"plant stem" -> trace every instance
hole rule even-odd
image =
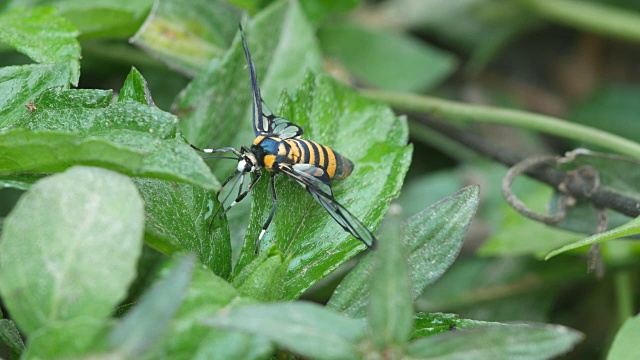
[[[604,148],[608,150],[640,159],[640,144],[622,137],[603,131],[583,125],[568,122],[558,118],[524,111],[469,104],[431,97],[412,94],[369,89],[361,91],[365,96],[388,104],[393,107],[413,111],[430,113],[448,121],[477,122],[492,123],[512,126],[541,132]]]
[[[593,2],[581,0],[519,0],[522,4],[533,9],[542,15],[546,17],[567,25],[603,35],[635,42],[640,42],[640,16],[633,13],[633,12]]]
[[[628,319],[634,316],[635,312],[634,311],[632,289],[632,283],[629,271],[622,271],[614,274],[614,280],[616,295],[617,321],[618,322],[617,327],[621,326]]]

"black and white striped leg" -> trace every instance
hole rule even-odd
[[[246,196],[252,189],[257,182],[261,177],[263,172],[259,171],[255,171],[256,175],[255,179],[251,181],[246,190],[239,193],[238,197],[227,207],[221,215],[222,217],[234,206],[246,197]],[[244,173],[240,176],[244,177]],[[242,185],[243,179],[242,181],[241,179],[241,187]]]
[[[216,149],[202,149],[197,147],[190,143],[190,147],[197,151],[205,153],[216,153],[233,152],[238,158],[238,159],[242,158],[242,153],[232,147],[227,147]]]
[[[261,232],[257,241],[254,252],[257,256],[261,242],[261,241],[275,214],[276,209],[277,205],[277,198],[275,186],[275,177],[276,173],[271,171],[270,175],[271,175],[270,181],[272,197],[273,203],[272,208],[268,217],[262,228]]]

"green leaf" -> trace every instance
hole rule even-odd
[[[66,90],[54,88],[43,93],[34,103],[37,109],[23,115],[17,124],[32,130],[16,129],[0,134],[0,148],[4,158],[0,165],[0,174],[17,173],[36,173],[61,171],[74,164],[99,165],[135,176],[144,176],[189,183],[211,189],[219,185],[198,154],[180,139],[173,139],[177,117],[156,108],[129,101],[109,105],[112,96],[110,91],[94,90]]]
[[[22,340],[20,333],[15,324],[12,320],[6,319],[0,319],[0,339],[3,343],[7,345],[12,352],[18,356],[20,356],[24,350],[25,346]]]
[[[412,287],[412,298],[416,299],[426,287],[436,281],[452,264],[461,248],[464,237],[478,206],[479,187],[475,186],[469,186],[433,205],[405,221],[403,225],[403,242],[409,253],[408,257],[409,271]],[[335,291],[327,306],[357,318],[364,317],[369,297],[369,286],[368,279],[373,267],[373,257],[369,254],[348,274]]]
[[[25,54],[38,63],[66,63],[70,82],[77,87],[80,74],[80,46],[76,38],[79,34],[76,28],[66,19],[56,15],[56,9],[49,7],[37,7],[11,10],[0,15],[0,40],[5,42],[19,51]]]
[[[306,357],[322,359],[351,358],[360,358],[356,345],[365,338],[365,331],[364,322],[342,316],[313,303],[296,302],[294,303],[276,303],[264,305],[248,305],[220,313],[214,317],[209,317],[202,320],[206,325],[218,328],[241,331],[265,337],[282,347]]]
[[[104,338],[113,324],[112,319],[100,319],[80,317],[78,318],[50,323],[31,334],[30,334],[27,348],[24,354],[24,359],[67,358],[76,358],[105,351]]]
[[[463,358],[476,359],[539,359],[552,358],[568,351],[576,344],[583,339],[583,335],[577,331],[558,325],[536,325],[504,325],[464,331],[457,331],[417,340],[408,347],[407,352],[410,357],[419,358],[457,359]]]
[[[66,0],[59,0],[54,2],[59,14],[74,24],[82,34],[81,38],[94,37],[128,37],[135,33],[142,23],[144,17],[148,14],[154,0],[98,0],[88,1]],[[38,0],[45,3],[49,1]]]
[[[192,76],[203,70],[211,59],[219,57],[224,53],[237,29],[240,18],[238,11],[223,1],[199,0],[161,0],[156,2],[151,12],[143,25],[130,41],[164,62],[170,67]]]
[[[414,320],[414,330],[412,336],[413,339],[423,337],[425,337],[437,334],[446,333],[457,329],[457,325],[460,317],[456,314],[432,313],[417,313]]]
[[[191,256],[182,256],[177,259],[167,275],[163,279],[156,282],[149,291],[144,294],[140,301],[113,329],[109,336],[108,344],[111,349],[128,358],[137,358],[143,354],[159,340],[162,335],[168,328],[171,320],[182,302],[191,279],[195,261]]]
[[[209,189],[215,188],[218,183],[197,154],[186,144],[172,140],[160,140],[151,135],[140,132],[123,130],[105,133],[104,137],[94,136],[86,137],[79,135],[60,132],[32,132],[22,129],[16,129],[0,134],[0,151],[3,155],[3,160],[0,164],[0,174],[57,172],[62,171],[74,164],[99,165],[134,176],[144,176],[175,181],[186,182]],[[21,174],[15,174],[19,178]]]
[[[175,113],[181,115],[180,126],[188,140],[196,146],[205,147],[218,147],[250,145],[255,136],[252,130],[251,115],[251,89],[244,51],[239,34],[236,35],[230,49],[221,59],[215,59],[209,63],[204,71],[197,76],[181,94],[175,105]],[[312,30],[295,2],[280,1],[257,15],[250,24],[245,24],[244,29],[255,66],[263,98],[275,109],[278,97],[284,89],[294,87],[302,81],[307,70],[321,70],[321,56]],[[222,162],[212,162],[214,173],[220,178],[226,178],[235,169],[236,163],[223,159]],[[237,31],[237,23],[233,26]]]
[[[197,356],[202,359],[222,360],[231,359],[242,359],[246,360],[259,359],[268,359],[274,352],[274,346],[265,337],[255,336],[249,334],[206,328],[206,332],[201,342],[202,346],[198,349]],[[190,354],[186,353],[186,358],[190,358]]]
[[[129,284],[135,276],[135,265],[141,250],[144,225],[143,204],[134,186],[128,177],[104,169],[84,167],[74,167],[63,173],[51,176],[36,183],[22,197],[5,222],[0,243],[0,263],[4,264],[0,275],[0,293],[15,322],[29,334],[54,321],[67,320],[83,317],[101,319],[108,317],[114,306],[124,298]]]
[[[175,134],[175,127],[178,121],[175,116],[157,108],[127,101],[110,104],[112,99],[112,92],[107,90],[64,90],[57,87],[43,93],[34,103],[37,109],[23,115],[17,126],[28,128],[33,131],[40,131],[44,130],[73,132],[85,135],[100,135],[105,132],[121,129],[133,130],[151,134],[163,139],[169,138]]]
[[[640,345],[637,336],[640,331],[640,315],[627,319],[617,333],[607,356],[607,359],[618,360],[632,360],[640,351]]]
[[[411,287],[404,244],[399,240],[403,238],[401,233],[400,220],[401,207],[394,205],[389,210],[389,214],[382,234],[378,243],[378,248],[372,256],[374,260],[373,270],[370,280],[369,312],[368,317],[371,334],[374,342],[379,350],[395,346],[403,346],[410,338],[413,328],[413,300],[411,296]]]
[[[285,274],[287,269],[287,265],[290,259],[283,259],[283,254],[277,251],[263,251],[257,259],[253,261],[241,271],[238,275],[234,277],[233,284],[239,291],[243,295],[264,301],[274,301],[282,298],[283,294]]]
[[[360,80],[368,84],[385,89],[401,91],[420,91],[434,87],[451,75],[456,68],[456,61],[453,55],[412,38],[405,34],[396,34],[386,31],[368,29],[352,23],[331,24],[322,28],[318,35],[324,51],[328,56],[336,59]]]
[[[129,101],[134,101],[141,104],[150,106],[154,105],[147,82],[139,71],[134,67],[133,67],[127,77],[118,95],[118,102]]]
[[[247,334],[214,329],[204,325],[200,322],[204,317],[213,315],[223,308],[255,302],[253,300],[239,297],[237,290],[221,278],[216,276],[203,267],[197,267],[194,272],[192,281],[163,341],[156,348],[157,356],[149,356],[152,358],[162,356],[169,358],[236,359],[262,359],[272,352],[272,346],[265,338]]]
[[[67,87],[69,82],[69,76],[66,72],[66,65],[62,64],[44,64],[40,65],[29,65],[4,67],[0,68],[0,106],[0,131],[4,131],[8,129],[21,117],[29,111],[26,105],[36,100],[40,94],[52,87]]]
[[[331,77],[310,75],[280,111],[280,115],[307,129],[305,137],[331,147],[354,162],[355,168],[349,178],[333,183],[335,198],[372,230],[382,221],[390,200],[397,196],[410,160],[411,147],[406,146],[407,128],[404,119],[396,117],[387,107],[364,98],[352,90],[339,85]],[[274,246],[292,260],[285,275],[285,287],[282,299],[295,299],[305,290],[363,249],[364,245],[344,231],[308,193],[301,189],[299,185],[285,176],[276,176],[278,207],[274,218],[262,241],[261,252]],[[267,177],[254,186],[252,214],[244,245],[235,270],[236,274],[255,257],[254,253],[255,241],[273,205]],[[275,287],[281,280],[271,279]]]
[[[146,242],[155,248],[167,254],[187,251],[196,254],[201,262],[209,268],[216,274],[224,278],[228,277],[231,271],[231,250],[228,227],[225,220],[217,217],[210,232],[209,223],[216,208],[220,206],[214,192],[205,190],[201,187],[152,179],[136,178],[134,180],[145,202],[146,230]]]
[[[623,225],[611,230],[588,237],[564,246],[549,253],[545,258],[547,260],[562,253],[584,246],[620,238],[633,235],[640,234],[640,217],[639,217]]]
[[[500,325],[499,323],[465,319],[460,319],[457,314],[437,313],[417,313],[415,319],[415,324],[414,331],[412,335],[412,339],[431,336],[438,334],[446,333],[457,330]]]

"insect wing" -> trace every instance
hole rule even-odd
[[[320,203],[336,222],[347,231],[370,248],[374,248],[376,243],[376,239],[366,226],[356,217],[334,199],[332,190],[328,176],[321,168],[308,164],[296,164],[290,167],[286,165],[279,169],[301,184],[312,196],[316,201]]]
[[[263,102],[261,96],[254,65],[252,61],[251,57],[242,26],[239,26],[243,44],[244,50],[249,70],[252,92],[252,116],[254,132],[256,136],[269,133],[270,122],[268,117],[263,115]]]
[[[256,136],[263,135],[276,135],[283,139],[298,137],[303,133],[303,129],[287,120],[275,116],[264,102],[261,96],[260,90],[255,69],[246,40],[242,26],[240,26],[240,30],[249,71],[252,90],[252,117],[254,132]]]
[[[271,133],[277,135],[280,139],[299,138],[303,134],[303,130],[298,126],[294,124],[287,120],[278,117],[274,117],[271,123]]]

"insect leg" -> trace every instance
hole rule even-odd
[[[273,203],[272,208],[268,217],[266,221],[263,226],[255,247],[254,254],[258,254],[259,249],[261,241],[274,216],[276,210],[277,202],[277,198],[275,186],[275,177],[276,173],[272,171],[270,180],[271,190]]]
[[[205,153],[220,153],[232,151],[239,159],[243,156],[242,155],[239,151],[232,147],[227,147],[216,149],[202,149],[197,147],[192,144],[189,144],[191,148],[192,148],[197,151]]]
[[[260,178],[261,178],[262,174],[260,171],[256,171],[256,175],[255,179],[251,181],[246,190],[242,192],[239,191],[239,195],[238,196],[224,211],[221,216],[223,216],[234,206],[242,200],[243,200]],[[244,173],[240,176],[244,177]]]

